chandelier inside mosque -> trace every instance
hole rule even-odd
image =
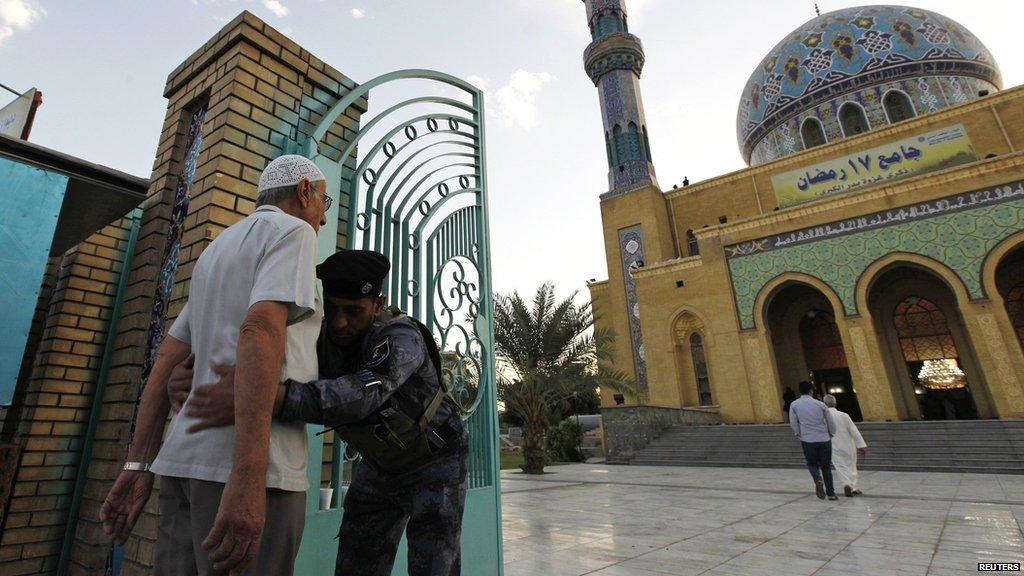
[[[950,389],[963,388],[966,386],[964,373],[959,367],[954,359],[940,359],[938,360],[925,360],[921,369],[918,374],[918,378],[922,386],[931,389]]]

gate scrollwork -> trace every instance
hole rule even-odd
[[[451,394],[469,423],[471,444],[470,486],[494,486],[496,453],[493,444],[496,422],[495,364],[491,334],[493,329],[484,153],[483,92],[463,80],[435,71],[409,70],[384,75],[357,87],[330,110],[307,141],[306,156],[338,165],[340,177],[339,204],[348,206],[337,215],[348,247],[381,251],[391,260],[392,268],[383,288],[390,302],[425,323],[433,332],[441,350],[443,370]],[[387,101],[378,114],[363,113],[358,131],[341,154],[324,161],[317,147],[327,134],[331,121],[374,89],[372,102]],[[418,84],[415,93],[430,95],[394,100],[378,97],[382,89],[408,95],[408,83]]]

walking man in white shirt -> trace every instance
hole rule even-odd
[[[831,440],[836,430],[832,416],[825,404],[810,396],[814,386],[808,381],[799,382],[799,389],[801,396],[790,405],[790,424],[796,436],[800,440],[809,471],[815,483],[815,493],[819,499],[837,500],[834,489],[831,465]]]
[[[271,420],[276,391],[282,380],[312,381],[318,378],[316,347],[323,312],[315,281],[316,236],[330,202],[323,173],[308,158],[288,154],[270,162],[259,179],[256,212],[223,231],[204,251],[193,269],[188,301],[161,345],[140,404],[136,430],[125,467],[108,494],[100,514],[106,534],[124,543],[150,495],[155,473],[162,475],[154,568],[157,576],[209,575],[223,573],[291,575],[304,524],[307,454],[305,425]],[[198,420],[185,408],[174,417],[162,449],[161,440],[169,408],[166,384],[172,369],[190,354],[195,353],[193,390],[218,382],[213,365],[235,365],[235,425],[193,431]]]
[[[835,434],[832,439],[832,462],[835,468],[836,476],[839,485],[843,486],[844,495],[848,497],[862,494],[858,487],[857,457],[866,455],[867,446],[862,436],[849,415],[836,409],[836,397],[827,394],[823,399],[830,412],[835,424]]]

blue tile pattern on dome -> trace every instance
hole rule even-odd
[[[899,6],[866,6],[838,10],[814,18],[787,36],[770,51],[751,76],[741,97],[737,118],[738,137],[742,154],[749,161],[752,149],[765,135],[794,115],[846,93],[882,82],[927,76],[961,76],[979,78],[1001,88],[1000,74],[994,59],[982,43],[963,26],[935,12]]]

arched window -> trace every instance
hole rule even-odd
[[[827,141],[823,128],[819,120],[815,118],[807,118],[803,123],[801,127],[801,136],[803,141],[804,149],[808,149],[825,144]]]
[[[958,354],[945,314],[930,300],[911,296],[905,299],[898,305],[894,313],[894,322],[901,348],[907,362],[948,359],[956,358]]]
[[[699,397],[699,402],[701,406],[708,406],[713,404],[713,400],[710,389],[709,377],[702,337],[699,332],[694,332],[690,337],[690,348]]]
[[[891,90],[883,97],[883,104],[889,123],[895,123],[915,117],[914,109],[908,96],[900,90]]]
[[[642,137],[637,126],[634,122],[630,122],[627,129],[628,145],[628,151],[626,159],[631,160],[642,160],[646,158],[643,148]]]
[[[690,229],[686,231],[687,248],[689,256],[699,256],[699,247],[694,231]]]
[[[649,162],[653,162],[651,155],[649,140],[647,131],[646,126],[642,126],[642,131],[643,143],[646,159]]]
[[[622,134],[622,128],[619,124],[615,124],[613,128],[612,147],[613,166],[618,166],[623,163],[627,152],[625,139]]]
[[[850,102],[846,102],[839,110],[839,119],[845,137],[850,137],[868,131],[870,128],[864,110],[857,104]]]

